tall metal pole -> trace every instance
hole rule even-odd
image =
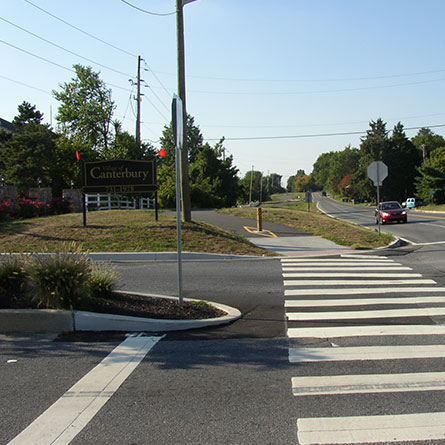
[[[141,80],[140,75],[141,60],[141,56],[138,56],[138,60],[137,81],[137,105],[136,126],[136,139],[137,147],[139,148],[141,143],[140,128],[140,116],[141,108],[140,103],[141,105],[140,84]]]
[[[252,168],[250,178],[250,183],[249,200],[249,204],[251,203],[252,199],[252,188],[253,172],[254,167],[252,164]]]
[[[181,189],[182,207],[182,220],[185,222],[191,222],[191,207],[189,183],[188,147],[187,146],[187,124],[186,101],[185,74],[185,61],[184,38],[183,9],[183,4],[189,2],[182,0],[176,0],[177,37],[177,57],[178,95],[182,102],[183,110],[183,146],[181,152],[181,170],[182,185]]]

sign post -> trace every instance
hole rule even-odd
[[[308,212],[310,212],[310,204],[312,201],[312,193],[310,191],[306,191],[305,194],[305,201],[308,205]]]
[[[181,231],[181,168],[183,140],[183,123],[182,100],[176,95],[174,94],[172,104],[172,118],[173,130],[175,141],[175,147],[176,185],[176,211],[177,233],[177,252],[178,274],[178,292],[179,304],[182,308],[183,304],[182,290],[183,286],[182,273],[182,254]]]
[[[378,232],[380,236],[380,210],[379,212],[380,196],[379,187],[382,185],[383,181],[388,175],[388,168],[384,162],[380,161],[374,161],[367,167],[368,176],[373,182],[377,189],[377,214]]]

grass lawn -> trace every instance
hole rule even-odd
[[[87,227],[83,227],[82,214],[78,213],[0,223],[0,252],[57,252],[65,249],[67,244],[74,242],[84,251],[99,252],[156,252],[177,251],[176,220],[161,213],[157,223],[153,210],[112,210],[92,212],[87,214]],[[184,251],[234,254],[241,255],[273,255],[272,253],[257,247],[243,238],[231,233],[201,222],[182,223],[182,247]]]

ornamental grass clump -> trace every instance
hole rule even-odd
[[[6,297],[7,296],[11,297],[23,292],[26,286],[27,277],[24,257],[16,255],[18,256],[3,256],[0,260],[0,296]]]
[[[118,281],[118,277],[112,265],[107,263],[93,263],[88,278],[88,293],[90,297],[97,298],[110,298],[117,287]]]
[[[71,252],[65,252],[35,256],[29,266],[28,271],[33,292],[33,297],[38,303],[40,307],[59,309],[78,309],[83,301],[87,298],[88,284],[88,280],[91,269],[91,262],[85,254],[81,253],[78,248]]]

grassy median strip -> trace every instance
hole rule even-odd
[[[66,243],[74,242],[82,251],[103,252],[173,252],[177,250],[176,231],[176,220],[161,213],[158,222],[155,221],[154,210],[111,210],[88,213],[87,227],[82,227],[82,214],[69,214],[0,223],[0,252],[60,252]],[[182,224],[182,247],[184,251],[260,256],[273,254],[252,244],[240,236],[200,222]]]
[[[314,204],[311,204],[311,208],[308,212],[308,204],[299,202],[297,203],[288,203],[281,204],[285,208],[269,207],[262,207],[263,221],[267,221],[287,225],[311,234],[322,237],[343,246],[346,246],[357,249],[369,249],[386,246],[395,239],[392,235],[381,233],[380,237],[375,231],[331,218],[323,214],[317,210]],[[234,208],[221,210],[222,213],[249,218],[256,218],[257,208]]]

